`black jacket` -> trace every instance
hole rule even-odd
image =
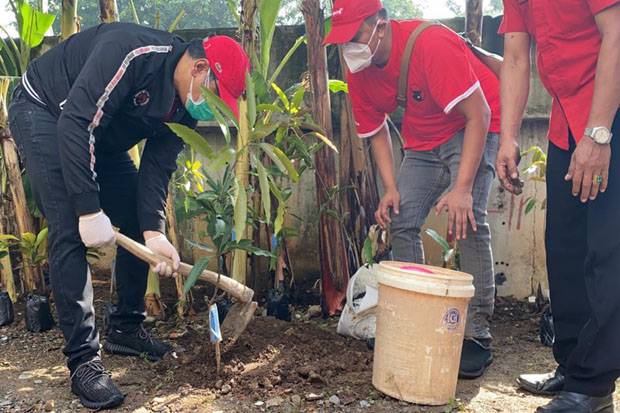
[[[138,216],[142,230],[156,230],[164,232],[165,220],[164,210],[169,180],[176,167],[176,160],[183,146],[182,142],[163,122],[178,122],[194,128],[195,122],[188,114],[177,96],[173,81],[174,69],[188,46],[182,39],[169,33],[126,23],[113,23],[100,25],[76,34],[31,62],[22,80],[22,84],[30,98],[37,103],[45,106],[58,117],[58,131],[59,151],[66,187],[79,215],[95,212],[100,209],[95,169],[96,156],[126,151],[140,141],[146,139],[139,170],[138,199]]]

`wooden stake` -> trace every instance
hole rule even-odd
[[[320,217],[319,226],[319,241],[322,283],[323,311],[329,315],[335,315],[342,307],[349,275],[349,259],[345,245],[343,229],[339,221],[328,214],[323,213]],[[322,44],[323,38],[324,19],[320,5],[320,0],[302,0],[302,12],[304,16],[308,41],[307,43],[308,63],[311,87],[314,119],[321,126],[327,137],[331,139],[333,135],[331,119],[331,108],[328,84],[326,50]],[[336,169],[333,151],[324,145],[315,155],[317,198],[319,208],[323,209],[326,204],[329,210],[336,211],[341,216],[339,203],[334,199],[329,199],[328,191],[336,186]]]

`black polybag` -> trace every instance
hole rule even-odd
[[[26,307],[25,316],[27,329],[32,332],[43,332],[51,329],[54,325],[54,320],[52,316],[49,301],[47,297],[35,294],[30,294],[26,299]]]
[[[9,325],[14,321],[14,314],[13,305],[9,295],[5,290],[0,293],[0,326]]]

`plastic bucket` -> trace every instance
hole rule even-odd
[[[409,402],[428,405],[445,405],[455,396],[468,304],[474,294],[473,277],[468,274],[447,269],[394,261],[385,261],[373,267],[377,274],[379,293],[372,383],[380,391],[395,398]]]

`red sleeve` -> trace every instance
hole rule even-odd
[[[354,118],[358,135],[361,138],[366,138],[374,135],[386,124],[387,114],[383,112],[376,110],[364,92],[363,87],[364,79],[360,79],[360,75],[348,73],[347,79]]]
[[[499,34],[503,34],[513,32],[523,32],[528,33],[526,20],[519,5],[519,0],[503,0],[504,8],[504,13],[502,21],[498,31]]]
[[[587,3],[593,15],[595,15],[608,8],[620,3],[620,0],[587,0]]]
[[[462,39],[456,33],[444,28],[437,28],[421,35],[421,51],[416,45],[416,54],[423,57],[424,76],[433,99],[443,110],[447,114],[460,102],[470,96],[480,85],[469,60],[470,53]]]

